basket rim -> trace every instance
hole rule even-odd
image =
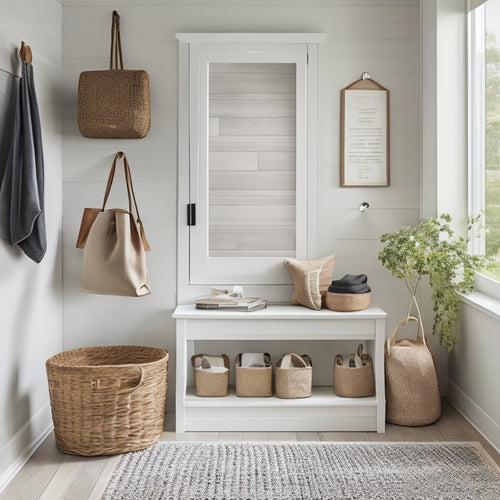
[[[101,369],[121,367],[132,367],[153,365],[153,364],[169,360],[169,353],[166,349],[146,346],[132,345],[93,345],[73,349],[61,352],[50,357],[46,362],[46,366],[49,366],[64,369],[86,368]],[[111,350],[111,348],[119,348],[149,350],[163,355],[157,359],[139,363],[102,364],[95,365],[82,363],[83,364],[70,364],[71,360],[71,355],[75,357],[79,354],[98,349],[107,350]],[[68,362],[62,363],[60,361],[63,356],[65,357],[69,356],[70,358]]]

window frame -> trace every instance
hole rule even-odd
[[[469,145],[468,172],[469,197],[468,195],[469,214],[471,218],[485,213],[485,184],[486,180],[485,159],[485,108],[486,98],[485,94],[486,8],[486,1],[469,11],[468,18],[468,133]],[[480,272],[475,273],[475,287],[476,291],[500,302],[500,282]],[[472,232],[469,247],[471,253],[485,255],[485,228],[484,223],[472,228]]]

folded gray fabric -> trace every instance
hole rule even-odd
[[[0,187],[0,206],[5,216],[1,219],[6,226],[2,232],[10,236],[11,245],[18,245],[28,257],[38,263],[42,260],[46,250],[46,235],[44,211],[44,172],[41,129],[39,113],[34,86],[32,64],[22,61],[22,76],[19,82],[19,89],[14,120],[14,128],[4,173]]]
[[[364,274],[360,274],[356,275],[346,274],[341,279],[332,281],[332,285],[346,286],[355,285],[359,285],[367,282],[367,276]]]
[[[371,289],[366,283],[362,284],[357,284],[345,286],[333,285],[333,282],[328,289],[329,292],[338,293],[350,293],[354,294],[367,293],[371,291]]]

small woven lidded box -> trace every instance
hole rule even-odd
[[[287,353],[276,363],[275,372],[275,390],[277,398],[283,398],[290,399],[311,397],[312,392],[312,363],[310,357],[305,354],[301,356],[294,353]]]
[[[333,391],[337,396],[355,398],[373,396],[375,392],[374,378],[372,360],[368,354],[363,354],[363,345],[359,344],[356,354],[351,355],[349,359],[345,359],[339,354],[335,355],[333,374]]]
[[[228,393],[228,389],[230,365],[230,361],[227,355],[223,354],[219,356],[200,354],[192,355],[191,361],[194,373],[196,390],[196,395],[202,397],[225,397]]]
[[[167,387],[168,352],[162,349],[138,346],[90,346],[60,353],[48,359],[46,365],[56,445],[62,452],[86,456],[109,455],[144,449],[159,440],[163,432]]]
[[[272,395],[272,361],[269,353],[263,353],[263,362],[264,366],[242,366],[242,360],[243,354],[239,353],[236,358],[236,395],[240,397],[268,397]]]

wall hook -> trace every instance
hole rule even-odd
[[[364,80],[369,79],[371,78],[369,73],[367,72],[363,72],[361,76],[362,79]]]
[[[365,202],[362,202],[359,207],[359,211],[362,213],[364,213],[369,207],[370,206],[369,203]]]

